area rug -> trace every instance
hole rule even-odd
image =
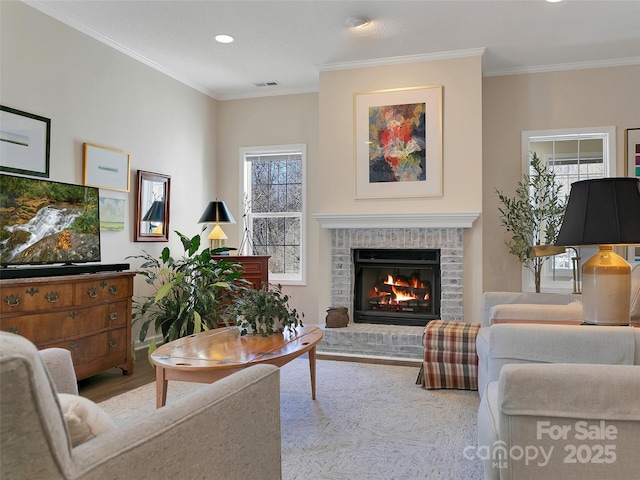
[[[324,360],[317,361],[317,401],[311,400],[308,359],[299,358],[281,368],[282,467],[284,480],[406,480],[430,479],[447,480],[482,480],[482,465],[479,460],[470,458],[476,444],[476,418],[479,401],[478,392],[451,390],[426,390],[415,383],[419,367],[396,366]],[[118,423],[155,409],[155,382],[100,403],[101,407]],[[167,403],[200,388],[198,384],[182,382],[169,382]]]

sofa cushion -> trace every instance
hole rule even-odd
[[[502,323],[543,323],[551,324],[555,323],[562,324],[581,324],[583,320],[583,308],[581,302],[572,302],[566,305],[534,304],[504,304],[491,307],[489,314],[491,324]]]
[[[76,395],[60,393],[58,397],[63,415],[68,428],[73,448],[108,431],[115,428],[115,424],[111,418],[99,407],[89,399]]]
[[[497,363],[519,363],[513,360],[525,362],[559,363],[633,364],[635,355],[635,341],[634,328],[621,326],[609,327],[599,326],[553,325],[537,324],[498,324],[490,327],[489,353],[490,360],[504,360]],[[497,380],[492,373],[489,381]],[[493,369],[491,364],[488,369]]]

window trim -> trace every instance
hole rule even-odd
[[[285,154],[301,154],[302,163],[301,167],[302,177],[302,206],[300,214],[300,272],[298,275],[286,274],[275,274],[269,271],[269,282],[284,285],[306,285],[307,260],[306,233],[307,201],[306,203],[307,189],[307,163],[306,144],[288,144],[284,145],[276,145],[245,147],[240,147],[239,152],[240,184],[240,206],[239,210],[242,214],[240,224],[242,235],[244,234],[245,226],[245,213],[243,201],[245,194],[249,188],[248,182],[250,181],[248,165],[246,158],[252,156]],[[243,252],[237,252],[241,255],[252,254]],[[248,250],[248,244],[243,248]]]
[[[592,127],[522,131],[521,142],[522,166],[522,174],[529,174],[530,162],[530,142],[561,140],[576,140],[603,139],[603,149],[604,177],[615,177],[617,165],[616,148],[616,126],[605,126],[603,127]],[[548,293],[571,293],[573,289],[573,278],[566,280],[541,281],[541,291]],[[522,269],[522,292],[535,292],[535,282],[533,273],[523,264]],[[581,259],[585,262],[589,257]]]

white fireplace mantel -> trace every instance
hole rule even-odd
[[[424,213],[384,213],[336,214],[313,214],[314,218],[319,222],[322,228],[330,229],[351,228],[471,228],[473,223],[479,216],[479,212],[426,212]]]

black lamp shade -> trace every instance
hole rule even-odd
[[[237,223],[224,201],[213,201],[210,202],[201,216],[198,223]]]
[[[640,179],[634,178],[610,178],[586,180],[573,183],[562,225],[554,245],[566,246],[589,245],[613,245],[636,244],[640,243]]]
[[[145,214],[142,219],[142,221],[153,222],[163,222],[164,206],[164,202],[155,200],[152,204],[148,211]]]

